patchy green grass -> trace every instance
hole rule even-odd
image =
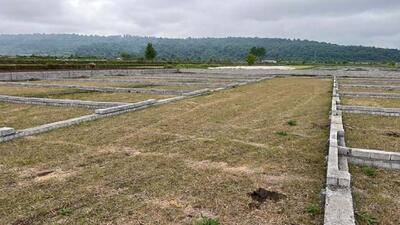
[[[344,127],[345,127],[346,142],[348,146],[356,148],[362,148],[382,150],[391,151],[400,151],[400,118],[396,117],[389,117],[369,115],[355,114],[344,113],[343,116]]]
[[[202,218],[194,224],[197,225],[220,225],[220,223],[218,219],[215,219],[204,217]]]
[[[57,130],[47,133],[0,144],[0,224],[193,224],[194,220],[204,215],[210,218],[219,218],[220,224],[321,224],[323,220],[320,214],[313,216],[304,212],[310,202],[318,202],[325,175],[324,149],[329,130],[326,126],[331,98],[329,90],[332,84],[330,80],[293,78],[279,78],[205,96],[186,100]],[[267,200],[255,208],[251,206],[253,201],[248,194],[260,188],[282,194],[287,197],[276,202]],[[293,134],[283,138],[275,134],[283,129]],[[287,121],[294,117],[299,122],[297,126],[288,126]],[[60,214],[60,209],[70,209],[67,216]]]
[[[372,177],[376,176],[377,171],[376,168],[370,167],[363,167],[362,170],[364,173],[366,175],[370,177]]]
[[[400,224],[400,219],[399,215],[400,209],[400,172],[395,170],[375,169],[376,171],[374,176],[370,176],[370,173],[365,173],[365,167],[351,166],[350,171],[352,175],[353,189],[353,194],[355,202],[356,219],[359,225],[372,225],[376,224],[395,225]]]
[[[21,104],[1,103],[0,101],[0,127],[11,127],[17,129],[21,129],[28,128],[48,123],[55,122],[89,114],[93,113],[93,110],[89,109],[72,107],[63,107],[47,106],[31,105]]]

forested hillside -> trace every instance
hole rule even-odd
[[[148,37],[126,36],[89,36],[70,34],[33,34],[31,35],[0,35],[0,55],[29,55],[33,54],[38,55],[73,56],[93,56],[105,58],[114,58],[119,56],[123,52],[129,53],[135,58],[139,58],[143,56],[144,49],[147,43],[152,42],[158,53],[158,59],[175,60],[206,61],[242,61],[246,56],[250,48],[254,46],[263,47],[267,50],[266,59],[301,61],[336,62],[350,61],[355,62],[368,62],[372,61],[387,62],[400,62],[400,51],[396,49],[389,49],[355,46],[344,46],[320,42],[303,40],[295,40],[271,38],[239,38],[235,37],[221,38],[197,38],[177,39]]]

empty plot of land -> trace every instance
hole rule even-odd
[[[279,78],[201,97],[155,107],[102,120],[59,130],[30,138],[21,139],[0,145],[0,179],[0,224],[24,224],[34,223],[49,224],[61,222],[69,224],[191,224],[201,216],[218,217],[222,224],[321,224],[322,220],[320,200],[320,191],[324,182],[324,148],[328,134],[328,113],[331,100],[329,90],[331,86],[331,80],[291,78]]]
[[[400,108],[400,99],[394,99],[374,98],[360,98],[343,97],[341,100],[343,105],[362,106],[374,107],[387,108]]]
[[[353,114],[349,114],[345,113],[343,117],[344,121],[345,130],[347,146],[355,148],[373,149],[400,152],[400,118],[396,117],[388,117],[367,115]]]
[[[366,167],[351,166],[350,169],[352,175],[353,191],[355,202],[356,217],[359,225],[381,224],[390,225],[396,225],[400,224],[400,171],[391,171]]]
[[[0,103],[0,127],[11,127],[17,129],[21,129],[28,128],[44,124],[72,118],[92,113],[93,110],[70,107],[72,108],[66,108],[46,106],[41,106],[27,105],[2,103]]]
[[[108,93],[91,91],[87,91],[71,89],[62,89],[40,88],[12,87],[0,87],[0,94],[17,96],[32,97],[42,98],[63,99],[83,100],[92,101],[118,102],[136,102],[145,100],[150,99],[161,99],[165,98],[172,97],[172,95],[158,95],[152,94],[130,93]]]

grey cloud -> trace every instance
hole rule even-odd
[[[396,0],[334,0],[219,0],[111,0],[0,0],[0,33],[44,33],[125,34],[155,36],[184,37],[199,37],[212,36],[217,37],[240,36],[276,37],[310,39],[345,44],[357,44],[400,48],[400,29],[396,25],[400,23],[400,1]]]

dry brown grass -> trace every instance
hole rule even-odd
[[[374,98],[360,98],[343,97],[341,100],[343,105],[363,106],[373,107],[390,108],[400,108],[400,99],[394,99]]]
[[[353,188],[353,192],[355,203],[356,216],[360,225],[369,225],[366,220],[369,217],[375,218],[378,223],[376,224],[392,225],[396,225],[400,224],[400,171],[392,171],[380,169],[372,169],[376,172],[374,176],[369,176],[364,172],[365,168],[354,166],[352,166],[350,171],[352,175]]]
[[[93,112],[93,110],[80,108],[70,107],[63,107],[41,106],[33,105],[0,103],[0,127],[11,127],[17,129],[21,129],[28,128],[44,124],[72,118],[89,114]]]
[[[41,88],[12,87],[4,87],[0,86],[0,94],[17,96],[32,97],[44,98],[61,99],[67,99],[84,100],[95,101],[118,102],[136,102],[145,100],[150,99],[161,99],[170,97],[174,97],[171,95],[163,95],[132,93],[106,93],[91,91],[87,91],[71,89],[63,89]]]
[[[396,135],[391,135],[391,133],[398,134],[400,135],[400,118],[396,117],[388,117],[367,115],[353,114],[348,114],[344,113],[344,121],[346,138],[346,142],[350,147],[359,148],[374,149],[390,151],[400,151],[400,137],[396,137]]]
[[[218,217],[223,224],[322,224],[322,214],[312,216],[305,211],[310,204],[320,204],[320,191],[324,182],[324,150],[328,132],[328,116],[331,84],[331,80],[293,78],[281,78],[272,80],[206,96],[126,114],[7,143],[0,145],[0,200],[0,224],[55,224],[191,224],[201,216]],[[258,208],[251,208],[252,199],[247,194],[261,187],[287,195],[282,201],[264,203]],[[33,176],[26,176],[26,171],[39,171],[51,169],[60,174],[69,174],[61,179],[45,179],[40,182]],[[297,126],[288,126],[288,120],[297,120]],[[288,136],[277,135],[279,131],[287,132]]]

